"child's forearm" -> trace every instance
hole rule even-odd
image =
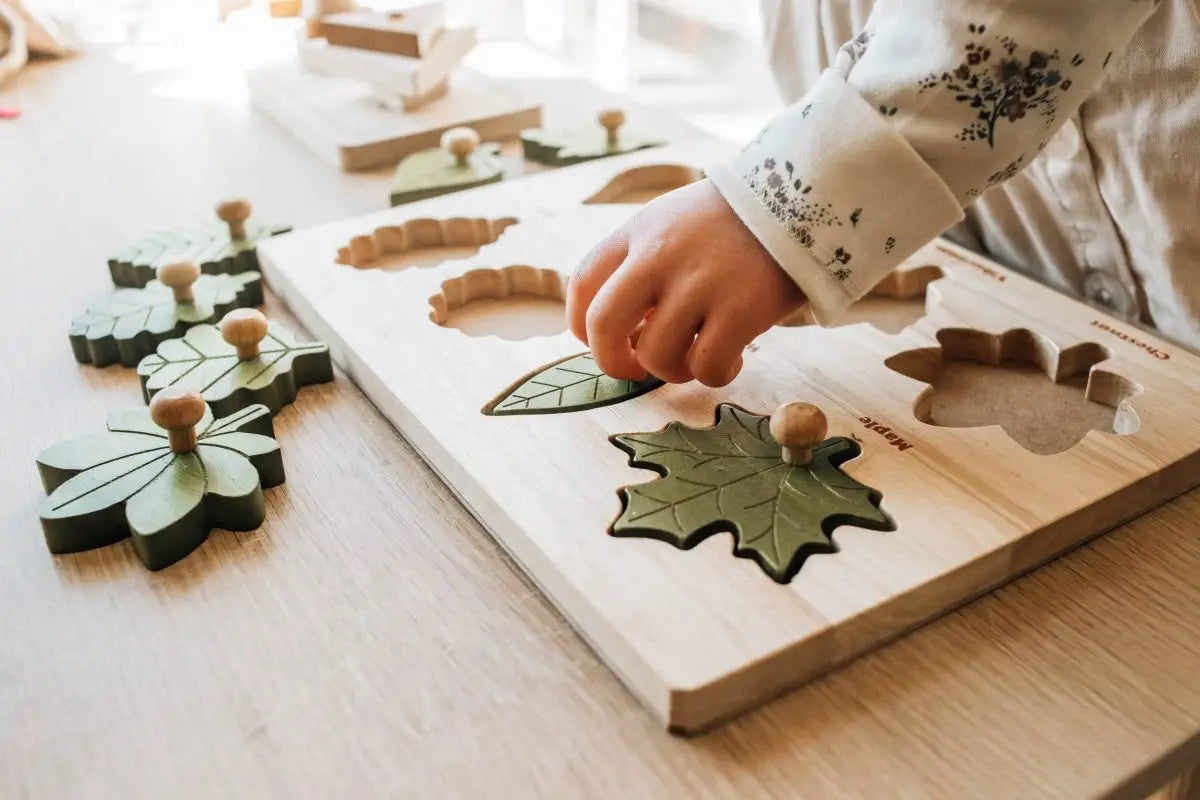
[[[987,0],[880,0],[862,33],[841,49],[836,62],[802,100],[782,113],[734,158],[709,169],[711,179],[740,218],[804,292],[818,321],[830,322],[916,249],[962,218],[962,208],[987,189],[1011,177],[1028,164],[1100,81],[1109,58],[1123,47],[1156,6],[1154,0],[1020,0],[1004,3]]]

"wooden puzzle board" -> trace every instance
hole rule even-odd
[[[412,204],[272,239],[260,246],[260,261],[271,285],[396,427],[405,435],[649,709],[674,731],[695,732],[809,680],[1131,518],[1200,482],[1200,358],[942,241],[923,248],[909,264],[936,264],[947,276],[928,288],[927,315],[895,336],[869,326],[774,328],[747,354],[743,373],[729,387],[667,386],[618,405],[558,415],[488,417],[479,409],[522,374],[581,349],[568,331],[522,340],[474,336],[429,321],[429,300],[446,281],[476,268],[523,264],[569,272],[597,239],[635,211],[636,205],[580,205],[615,176],[632,166],[671,163],[702,167],[724,153],[722,145],[702,141],[649,150]],[[731,557],[731,536],[719,533],[687,552],[654,540],[613,538],[605,532],[621,509],[617,488],[654,479],[607,440],[612,434],[656,430],[671,421],[710,426],[717,403],[730,402],[762,415],[793,399],[815,402],[829,415],[829,433],[861,439],[863,453],[843,466],[846,473],[883,493],[882,507],[897,523],[892,533],[840,527],[834,537],[840,552],[810,557],[789,585],[775,584],[750,560]],[[1000,427],[945,428],[918,422],[912,410],[925,385],[883,366],[897,352],[937,346],[936,332],[943,328],[974,328],[995,334],[1025,327],[1051,339],[1060,350],[1090,340],[1110,354],[1099,366],[1143,388],[1131,402],[1141,426],[1132,436],[1092,431],[1070,451],[1038,456],[1016,445]],[[495,243],[461,259],[398,269],[359,269],[335,263],[337,252],[357,236],[419,218],[448,218],[517,219]],[[903,448],[863,424],[865,418],[880,422],[911,446]]]
[[[402,158],[418,150],[437,146],[443,131],[455,126],[473,127],[485,141],[516,138],[522,130],[541,125],[541,107],[501,84],[491,81],[467,69],[455,70],[448,94],[407,112],[385,107],[366,83],[306,71],[294,60],[261,66],[247,74],[247,83],[252,104],[270,116],[323,159],[347,171],[393,166]]]

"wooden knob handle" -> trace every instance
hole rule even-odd
[[[458,166],[465,166],[471,154],[476,150],[480,143],[480,137],[474,129],[466,127],[458,127],[447,130],[441,137],[441,148],[453,156]]]
[[[783,448],[782,458],[787,463],[799,466],[807,466],[812,460],[812,448],[824,440],[828,430],[827,420],[823,412],[817,407],[811,404],[802,402],[792,402],[779,407],[771,416],[769,424],[770,433]]]
[[[174,298],[177,303],[189,303],[194,301],[193,285],[201,273],[201,269],[195,262],[187,261],[181,261],[159,266],[156,272],[157,278],[162,284],[171,288],[173,292]]]
[[[221,321],[219,327],[224,340],[236,348],[239,360],[252,360],[259,356],[261,343],[268,333],[268,323],[264,315],[255,308],[242,308],[229,311]]]
[[[626,116],[624,111],[619,109],[607,109],[599,112],[598,119],[600,125],[604,127],[607,133],[607,139],[610,144],[614,144],[617,142],[620,128],[626,121]]]
[[[245,221],[250,217],[252,209],[250,204],[246,199],[236,198],[219,203],[216,208],[217,216],[228,225],[230,237],[235,240],[245,238]]]
[[[159,391],[153,398],[150,404],[151,417],[154,423],[167,431],[171,450],[175,453],[188,453],[194,451],[197,445],[196,426],[204,416],[206,409],[206,403],[198,392],[177,386],[171,386]]]

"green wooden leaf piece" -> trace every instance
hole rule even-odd
[[[454,157],[440,147],[419,151],[405,158],[398,164],[391,183],[390,204],[395,206],[500,181],[503,177],[503,169],[499,157],[500,148],[498,144],[484,143],[468,156],[465,164],[459,165]]]
[[[298,343],[294,333],[271,322],[266,336],[261,343],[258,358],[239,360],[236,348],[225,341],[219,328],[213,325],[199,325],[191,328],[180,338],[163,341],[155,353],[145,357],[137,366],[145,401],[149,402],[158,391],[171,385],[196,390],[210,405],[215,415],[224,416],[253,404],[264,404],[274,415],[283,406],[294,401],[299,387],[333,380],[333,372],[328,346],[321,342]]]
[[[48,494],[39,511],[48,549],[54,553],[71,553],[96,548],[130,537],[137,555],[149,569],[161,569],[183,558],[203,542],[213,527],[242,531],[256,529],[266,516],[262,489],[284,482],[284,470],[279,447],[273,437],[270,411],[258,404],[216,421],[208,409],[197,427],[197,447],[190,453],[172,453],[166,432],[154,425],[148,409],[123,410],[109,415],[106,433],[75,438],[47,448],[36,458],[42,481]]]
[[[663,385],[662,380],[649,376],[639,381],[612,378],[601,371],[590,354],[586,352],[565,358],[547,365],[521,378],[485,406],[481,411],[487,415],[500,416],[505,415],[558,413],[584,410],[613,404],[637,397]]]
[[[143,287],[155,278],[157,268],[162,265],[179,261],[192,261],[198,264],[204,274],[234,274],[259,270],[256,247],[261,240],[292,230],[288,225],[267,225],[251,219],[245,222],[245,236],[235,239],[231,237],[227,225],[220,222],[182,226],[149,233],[132,243],[108,261],[111,276],[114,284],[120,287]]]
[[[258,306],[263,302],[261,279],[258,272],[245,272],[235,275],[201,275],[193,285],[194,300],[190,303],[176,303],[171,289],[154,280],[142,288],[118,289],[92,303],[85,313],[72,320],[69,332],[72,349],[77,361],[102,366],[118,362],[126,366],[136,366],[141,359],[153,352],[160,341],[181,335],[190,326],[217,320],[234,307]]]
[[[894,530],[894,524],[879,507],[880,493],[840,471],[838,466],[861,453],[858,443],[843,437],[830,438],[813,448],[813,459],[807,467],[784,463],[780,446],[769,433],[769,417],[756,415],[729,404],[720,404],[714,428],[695,429],[674,421],[658,432],[615,435],[610,440],[629,455],[631,466],[655,470],[663,477],[619,489],[624,509],[611,526],[612,535],[658,539],[687,550],[715,532],[732,532],[735,537],[734,555],[754,559],[772,579],[785,584],[796,574],[807,555],[837,551],[830,534],[840,524],[879,530]]]
[[[621,133],[615,142],[610,142],[604,129],[597,127],[592,129],[580,130],[529,129],[521,133],[524,158],[551,166],[564,166],[635,151],[664,144],[663,141]]]

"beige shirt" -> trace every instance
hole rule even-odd
[[[1195,0],[852,0],[763,0],[772,67],[790,106],[733,160],[710,169],[714,181],[742,219],[808,295],[818,320],[831,320],[908,255],[940,231],[1009,265],[1116,313],[1154,325],[1171,337],[1200,347],[1200,11]]]

